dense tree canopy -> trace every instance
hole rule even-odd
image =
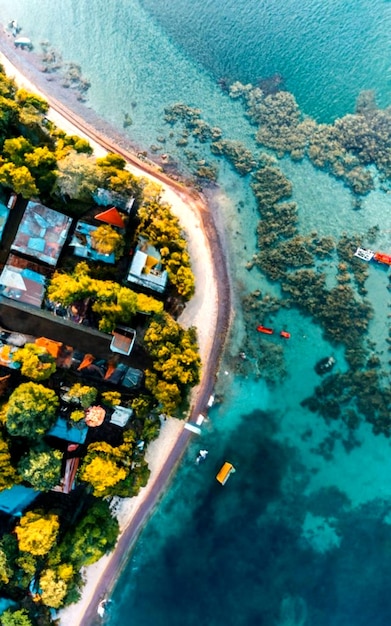
[[[51,374],[55,372],[56,368],[56,363],[54,357],[43,347],[30,343],[26,343],[23,348],[19,348],[14,355],[14,361],[21,364],[21,371],[23,375],[35,381],[41,381],[49,378]]]
[[[54,450],[48,447],[42,445],[41,449],[36,450],[32,449],[21,459],[18,465],[18,471],[22,478],[29,483],[36,489],[40,491],[47,491],[59,484],[61,478],[62,452],[58,450]]]
[[[53,569],[49,568],[42,572],[39,581],[40,594],[43,604],[52,608],[59,608],[62,604],[67,592],[67,585],[65,580],[57,575],[57,574]]]
[[[86,263],[80,262],[72,274],[67,274],[56,272],[53,277],[48,288],[48,296],[52,301],[60,303],[64,306],[68,306],[74,302],[90,298],[94,300],[93,309],[100,317],[99,328],[105,332],[111,332],[117,324],[130,322],[132,318],[137,311],[148,313],[154,312],[158,313],[163,310],[163,303],[151,297],[137,293],[113,281],[107,281],[95,279],[90,276],[90,271]]]
[[[3,439],[0,433],[0,491],[11,487],[15,484],[19,482],[19,478],[12,463],[11,456],[9,450],[8,444]]]
[[[91,235],[92,247],[97,250],[101,254],[105,254],[109,255],[114,253],[117,259],[122,255],[124,247],[124,240],[123,236],[108,224],[103,224],[96,229]]]
[[[119,527],[117,519],[113,516],[110,510],[109,503],[105,500],[95,500],[89,508],[87,512],[77,524],[67,533],[60,547],[63,561],[72,563],[75,569],[79,569],[83,565],[88,565],[93,563],[100,559],[103,555],[109,553],[115,546],[119,532]]]
[[[40,439],[45,433],[55,422],[59,405],[59,401],[56,394],[53,390],[45,388],[43,385],[30,382],[21,384],[10,396],[6,409],[6,425],[7,429],[11,435],[25,437],[31,439]]]
[[[98,392],[96,388],[78,383],[74,383],[67,393],[67,397],[68,397],[70,401],[80,405],[84,409],[89,408],[95,401],[97,397]]]
[[[46,514],[39,511],[28,511],[21,519],[15,530],[20,551],[29,553],[35,556],[42,556],[47,554],[56,540],[59,529],[59,523],[58,516],[50,513]]]
[[[145,343],[153,359],[153,368],[146,371],[146,386],[151,392],[161,405],[162,410],[168,413],[173,413],[183,399],[189,386],[195,385],[199,380],[200,362],[195,329],[192,328],[185,330],[167,314],[164,314],[152,321],[144,337]]]
[[[33,626],[31,621],[26,610],[22,609],[16,610],[9,609],[3,613],[0,618],[0,622],[1,626]]]

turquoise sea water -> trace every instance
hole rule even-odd
[[[342,372],[345,366],[343,352],[327,344],[320,329],[296,311],[281,311],[272,324],[292,330],[292,339],[283,346],[288,375],[282,383],[269,388],[262,380],[235,375],[239,352],[247,332],[254,343],[258,339],[254,330],[245,328],[240,310],[240,296],[257,288],[274,292],[259,273],[244,268],[254,252],[256,213],[246,181],[238,178],[228,166],[221,166],[220,187],[210,198],[225,220],[237,318],[219,375],[218,390],[224,401],[211,410],[201,438],[191,444],[169,490],[142,534],[113,594],[105,624],[151,626],[388,626],[391,622],[389,582],[391,571],[391,443],[364,424],[352,434],[342,422],[327,422],[299,405],[319,381],[313,367],[317,360],[332,351]],[[238,102],[231,101],[217,86],[220,78],[253,82],[279,72],[305,112],[324,122],[353,110],[356,97],[361,89],[375,89],[381,106],[391,105],[389,46],[391,27],[391,3],[384,0],[233,0],[200,0],[196,5],[190,0],[61,0],[14,0],[11,15],[8,1],[0,0],[0,10],[5,22],[16,17],[35,44],[46,39],[68,60],[78,62],[92,84],[88,104],[121,129],[125,112],[130,114],[134,123],[125,131],[140,146],[149,147],[163,134],[171,154],[180,161],[184,155],[171,140],[162,119],[163,107],[179,100],[202,109],[206,120],[221,127],[227,137],[243,140],[254,149],[253,132]],[[293,197],[298,203],[302,231],[336,235],[342,231],[363,233],[370,226],[380,224],[378,247],[390,249],[391,216],[389,196],[377,190],[365,198],[361,211],[352,211],[352,199],[346,187],[305,162],[298,164],[285,159],[280,165],[293,184]],[[370,337],[386,364],[389,308],[386,271],[373,271],[367,284],[376,314],[370,326]],[[230,459],[238,470],[223,489],[214,478],[223,460]],[[210,451],[205,464],[196,467],[194,460],[200,445]]]

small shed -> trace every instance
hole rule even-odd
[[[124,428],[133,414],[133,409],[124,407],[119,405],[115,407],[115,409],[111,417],[110,422],[111,423],[120,427]]]
[[[130,327],[117,326],[113,332],[113,338],[110,344],[110,348],[112,352],[119,353],[126,356],[129,356],[133,348],[136,336],[136,331]]]
[[[166,287],[168,279],[167,271],[162,269],[160,254],[153,246],[146,246],[145,251],[137,248],[131,263],[126,281],[140,285],[157,292],[163,293]]]

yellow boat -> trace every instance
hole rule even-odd
[[[231,463],[227,462],[225,462],[223,466],[221,468],[216,476],[217,481],[224,485],[227,481],[231,474],[235,472],[236,471],[234,467]]]

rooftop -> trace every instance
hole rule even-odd
[[[34,489],[19,485],[15,485],[9,489],[6,489],[0,492],[0,510],[12,516],[21,517],[24,509],[36,499],[40,492],[34,490]]]
[[[52,266],[56,265],[62,249],[68,234],[72,219],[37,202],[29,201],[27,205],[11,248],[16,251],[34,258],[46,263]]]
[[[137,247],[128,272],[127,281],[132,282],[163,294],[166,287],[168,278],[167,271],[162,269],[160,253],[153,246],[146,244]]]
[[[0,277],[0,293],[5,297],[25,303],[40,308],[44,297],[46,279],[43,275],[28,268],[17,267],[7,263],[4,267]]]
[[[110,264],[115,264],[115,253],[105,254],[100,253],[93,247],[91,235],[97,230],[98,226],[94,226],[85,222],[78,222],[70,244],[74,249],[74,255],[94,261],[101,261]]]

